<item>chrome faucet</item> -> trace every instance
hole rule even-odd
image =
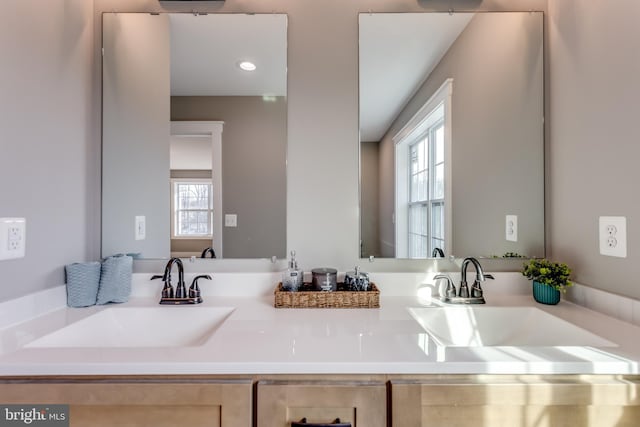
[[[188,293],[185,287],[184,276],[184,268],[182,260],[174,257],[168,261],[163,275],[153,275],[150,280],[163,279],[164,285],[161,294],[160,304],[170,304],[174,305],[183,304],[197,304],[202,302],[201,293],[197,281],[201,278],[211,279],[210,275],[200,275],[194,278]],[[178,268],[178,281],[174,294],[174,289],[171,283],[171,273],[175,263]]]
[[[476,295],[471,295],[474,297],[482,297],[482,290],[480,286],[480,282],[485,281],[485,276],[482,268],[478,260],[472,257],[464,258],[461,268],[461,281],[458,296],[465,298],[470,297],[467,282],[467,270],[469,263],[473,264],[476,271],[476,278],[472,289],[479,289],[479,296],[475,291]]]
[[[478,260],[472,257],[464,258],[461,268],[461,282],[457,293],[452,279],[447,275],[435,275],[434,280],[444,279],[447,280],[447,286],[445,291],[445,295],[441,296],[443,302],[458,304],[483,304],[486,302],[483,296],[483,291],[481,285],[486,279],[495,279],[491,274],[485,274]],[[470,295],[467,280],[467,269],[469,264],[473,264],[476,271],[476,277],[472,286]]]

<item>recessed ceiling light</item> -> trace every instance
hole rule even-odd
[[[249,61],[242,61],[238,63],[239,68],[240,68],[245,71],[252,71],[256,70],[256,65],[253,63]]]

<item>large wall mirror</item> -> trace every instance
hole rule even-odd
[[[361,257],[424,258],[443,256],[465,257],[544,256],[544,123],[543,14],[539,12],[501,12],[497,13],[369,13],[359,15],[360,171]]]
[[[103,168],[102,197],[102,256],[130,252],[141,258],[158,258],[200,256],[206,248],[213,248],[205,256],[220,258],[284,258],[286,250],[287,19],[285,14],[103,13]]]

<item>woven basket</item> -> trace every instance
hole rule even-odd
[[[274,306],[277,308],[380,308],[379,291],[375,284],[371,283],[369,291],[337,291],[327,292],[312,290],[304,290],[292,292],[283,290],[280,282],[275,289],[275,302]]]

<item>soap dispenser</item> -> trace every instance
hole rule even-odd
[[[295,251],[291,251],[291,257],[288,264],[288,268],[283,272],[282,281],[282,286],[283,290],[292,291],[296,291],[302,286],[303,282],[303,271],[298,268],[297,262],[295,258]]]

